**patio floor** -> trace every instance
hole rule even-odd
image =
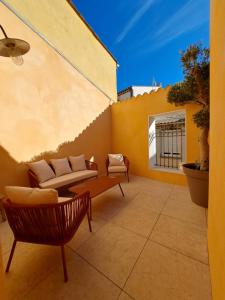
[[[131,177],[131,183],[122,183],[126,197],[123,198],[118,187],[112,189],[97,197],[93,201],[93,233],[89,233],[87,219],[83,222],[73,239],[66,247],[67,264],[69,279],[68,283],[64,284],[60,252],[61,248],[18,243],[10,270],[6,277],[5,283],[10,299],[41,299],[112,300],[146,299],[155,300],[211,299],[211,291],[207,249],[207,213],[205,209],[197,206],[191,202],[187,188],[163,183],[140,177]],[[6,221],[0,225],[0,234],[4,264],[7,260],[12,241],[12,236]]]

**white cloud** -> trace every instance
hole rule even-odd
[[[139,20],[148,10],[153,4],[156,0],[146,0],[142,6],[138,9],[125,26],[116,39],[116,43],[120,43],[127,35],[129,32],[135,25]]]
[[[167,44],[171,41],[188,32],[195,30],[209,20],[209,12],[208,1],[204,0],[190,0],[184,5],[168,19],[164,23],[155,33],[151,38],[154,42],[149,50],[154,50],[162,47]]]

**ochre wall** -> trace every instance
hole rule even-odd
[[[177,107],[168,103],[166,99],[169,87],[165,89],[161,89],[154,93],[146,94],[131,99],[126,101],[118,102],[112,105],[112,146],[113,152],[122,153],[128,156],[131,164],[131,173],[136,175],[148,177],[157,180],[166,181],[164,182],[186,185],[185,175],[154,170],[149,168],[148,153],[148,122],[149,116],[153,116],[159,114],[179,110],[186,110],[186,161],[191,162],[199,160],[199,148],[198,139],[199,131],[194,124],[192,120],[192,116],[199,108],[197,105],[192,105]]]
[[[0,80],[1,84],[0,95],[0,139],[1,143],[0,152],[0,192],[6,184],[13,184],[28,185],[25,163],[35,157],[62,157],[68,155],[75,155],[83,153],[89,158],[93,157],[99,165],[101,174],[105,171],[104,160],[111,147],[111,116],[108,98],[86,79],[50,47],[36,34],[24,24],[2,4],[0,4],[1,23],[9,35],[23,39],[30,43],[31,49],[24,57],[24,64],[20,66],[14,65],[10,58],[0,57]]]
[[[211,3],[211,36],[210,40],[211,48],[211,69],[210,74],[211,78],[210,83],[210,97],[211,101],[210,108],[210,173],[208,223],[209,257],[211,272],[213,300],[225,300],[225,170],[224,172],[225,166],[225,0],[213,0]]]
[[[116,62],[110,55],[67,2],[66,0],[24,0],[20,1],[16,0],[4,0],[4,2],[11,6],[15,11],[39,32],[77,67],[93,82],[115,101],[117,97],[116,90]],[[10,36],[15,34],[14,27],[12,31],[7,30]]]

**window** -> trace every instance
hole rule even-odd
[[[150,117],[149,124],[149,155],[150,167],[155,168],[178,169],[181,163],[185,161],[185,112],[181,111],[165,114]]]

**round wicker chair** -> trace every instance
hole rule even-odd
[[[22,242],[59,246],[61,247],[61,251],[64,275],[64,281],[67,282],[68,278],[65,256],[64,245],[71,240],[85,216],[87,214],[90,233],[92,230],[89,216],[90,202],[90,195],[88,191],[84,193],[79,195],[70,200],[54,204],[27,205],[15,204],[11,203],[9,199],[3,201],[3,204],[9,224],[14,234],[14,240],[6,268],[6,273],[8,272],[10,267],[17,241],[18,242]]]

